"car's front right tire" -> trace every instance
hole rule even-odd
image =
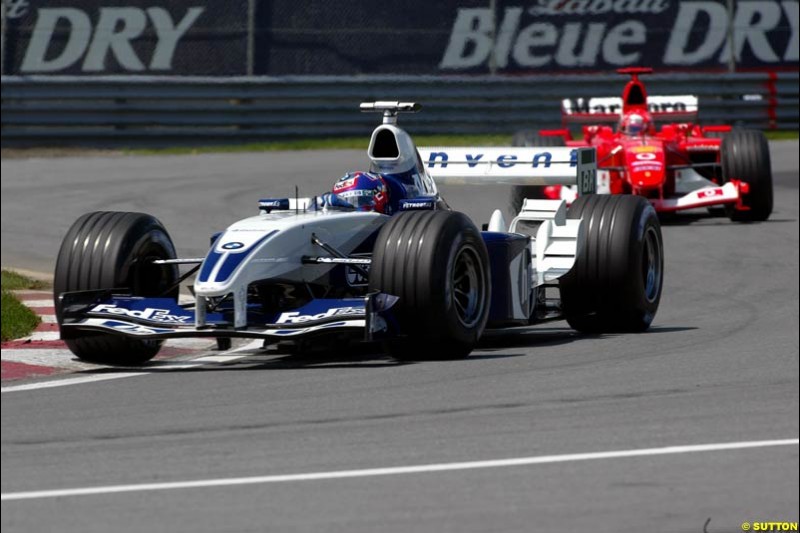
[[[726,206],[727,213],[732,221],[749,222],[768,220],[773,208],[773,192],[771,162],[768,143],[763,133],[759,131],[742,129],[734,129],[724,137],[721,146],[722,179],[726,182],[736,179],[746,184],[749,191],[742,197],[742,205],[743,209],[733,205]]]
[[[54,280],[57,322],[61,325],[64,316],[57,297],[64,292],[118,288],[127,290],[135,296],[160,296],[177,298],[178,288],[174,286],[178,278],[177,266],[152,265],[153,259],[171,259],[176,257],[174,246],[162,224],[155,218],[147,214],[127,212],[93,212],[82,216],[71,226],[62,242],[57,259]],[[161,347],[163,341],[131,338],[115,334],[78,331],[63,338],[68,347],[78,358],[91,362],[110,365],[139,365],[153,358]]]

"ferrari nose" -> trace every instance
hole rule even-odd
[[[665,178],[665,173],[663,169],[659,168],[659,169],[632,171],[632,185],[636,188],[644,189],[661,188]]]

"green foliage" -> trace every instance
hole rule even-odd
[[[12,271],[2,270],[1,282],[2,288],[2,302],[0,323],[2,327],[2,341],[5,341],[26,336],[39,324],[40,320],[36,314],[20,302],[10,291],[29,289],[33,290],[46,288],[46,283],[31,279]]]
[[[33,290],[45,289],[47,284],[41,281],[32,279],[12,271],[2,270],[1,275],[1,283],[3,291],[28,289]]]
[[[40,321],[39,317],[21,303],[13,294],[5,290],[2,290],[2,306],[0,309],[0,323],[2,331],[2,341],[5,341],[26,336],[38,325]]]

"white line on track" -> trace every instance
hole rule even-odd
[[[465,470],[571,462],[593,460],[666,455],[783,446],[798,445],[800,439],[791,439],[708,444],[574,454],[526,457],[506,459],[407,466],[294,474],[231,478],[140,484],[118,485],[38,491],[2,493],[2,501],[9,501],[136,492],[263,484],[367,477]]]
[[[157,372],[192,368],[214,363],[222,363],[244,358],[247,354],[239,355],[239,352],[246,352],[262,346],[262,340],[254,340],[246,345],[217,355],[208,355],[185,361],[175,362],[166,361],[162,362],[156,362],[157,366],[143,367],[141,371],[133,372],[118,372],[52,380],[20,385],[14,385],[0,388],[0,393],[7,393],[59,387],[134,377],[151,374]]]
[[[65,370],[69,369],[80,370],[104,368],[102,366],[84,362],[77,360],[73,354],[66,349],[57,349],[19,348],[17,349],[3,349],[1,354],[3,362],[16,362],[47,367],[57,370]]]
[[[30,336],[16,340],[20,342],[29,340],[32,341],[53,341],[60,340],[60,331],[34,331]]]
[[[55,306],[54,301],[51,297],[50,299],[40,299],[22,300],[22,303],[26,306],[30,308],[50,308]]]

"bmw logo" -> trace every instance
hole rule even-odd
[[[221,246],[222,249],[227,250],[235,250],[243,248],[245,246],[244,243],[240,242],[228,242]]]

